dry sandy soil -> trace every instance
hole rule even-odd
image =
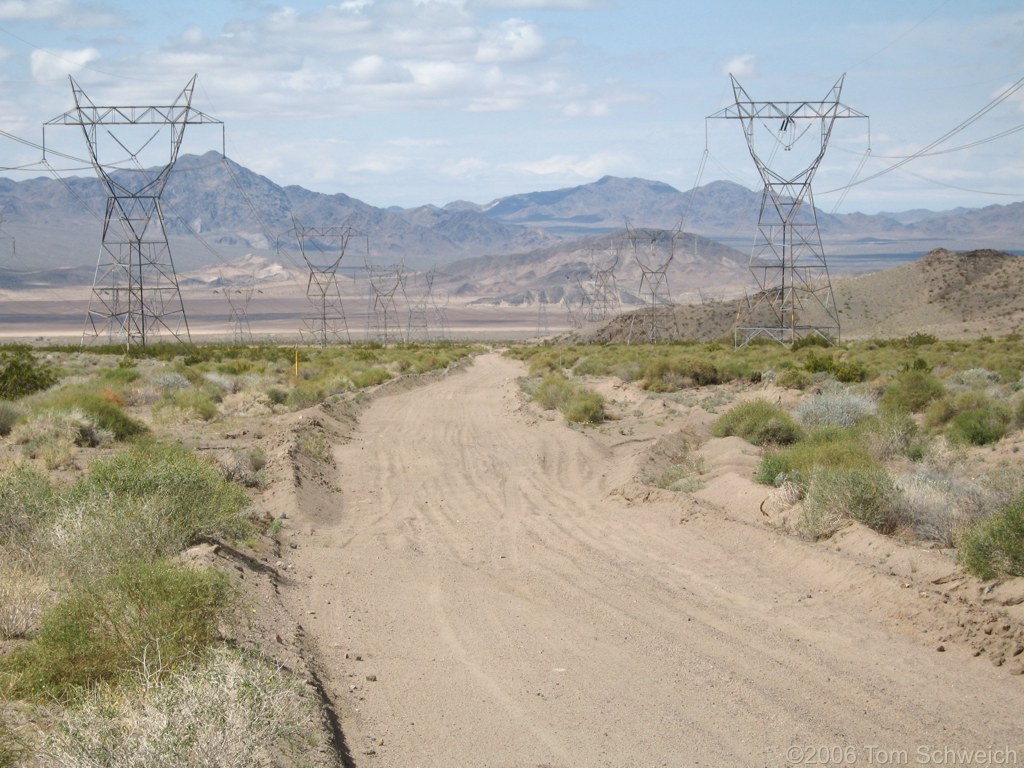
[[[527,402],[515,382],[524,366],[491,352],[467,367],[413,387],[384,389],[357,413],[327,406],[289,417],[292,437],[303,430],[321,431],[331,439],[334,463],[317,463],[281,448],[270,457],[281,469],[259,502],[269,514],[283,518],[276,617],[264,618],[270,644],[302,653],[329,699],[342,764],[364,767],[773,766],[808,764],[966,764],[953,750],[982,750],[991,765],[1003,755],[1024,763],[1024,584],[983,585],[961,573],[949,552],[895,542],[854,525],[824,543],[808,543],[784,531],[785,510],[752,481],[758,450],[735,438],[711,439],[712,400],[766,393],[723,389],[694,392],[690,405],[604,382],[615,419],[596,429],[576,430]],[[659,490],[638,481],[659,457],[659,438],[688,435],[703,468],[702,487],[689,493]]]

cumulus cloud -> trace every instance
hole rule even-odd
[[[536,25],[517,19],[508,19],[500,24],[485,30],[475,58],[481,62],[489,63],[502,62],[518,62],[530,60],[540,55],[544,48],[544,39]]]
[[[56,18],[67,12],[69,5],[68,0],[1,0],[0,5],[0,20],[8,21],[25,20],[36,20]]]
[[[624,159],[609,153],[596,153],[587,157],[566,154],[556,155],[537,161],[518,163],[510,165],[512,169],[537,175],[550,176],[554,175],[565,176],[575,176],[583,178],[591,178],[603,176],[614,172],[616,168],[623,165]]]
[[[345,69],[346,80],[353,83],[364,84],[374,84],[405,83],[413,81],[413,75],[408,69],[379,55],[374,54],[358,58]]]
[[[759,75],[758,63],[755,55],[751,54],[742,54],[732,58],[722,67],[722,74],[730,74],[739,79],[747,77],[755,77]]]
[[[99,52],[93,48],[87,48],[82,50],[72,51],[50,51],[36,50],[31,53],[30,62],[32,77],[38,81],[45,81],[57,79],[76,73],[91,62],[100,58]]]

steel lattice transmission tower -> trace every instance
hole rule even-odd
[[[226,285],[220,290],[229,306],[229,314],[228,321],[232,328],[232,337],[235,344],[246,344],[251,343],[253,339],[251,327],[248,317],[248,307],[254,295],[261,292],[256,287],[256,278],[255,273],[250,273],[247,283],[242,287],[230,287]]]
[[[293,216],[293,235],[309,271],[306,295],[316,314],[302,318],[304,327],[300,335],[310,339],[322,349],[330,342],[352,342],[343,306],[337,275],[343,257],[355,247],[363,253],[357,254],[365,258],[368,251],[368,237],[360,234],[347,225],[319,227],[305,227]]]
[[[197,124],[221,124],[223,146],[223,123],[191,107],[197,75],[193,77],[172,104],[163,106],[96,106],[73,78],[69,78],[76,107],[44,124],[44,159],[46,126],[79,126],[85,138],[91,163],[108,192],[101,245],[83,341],[105,335],[110,343],[122,342],[127,350],[157,339],[165,331],[180,341],[190,342],[188,324],[171,255],[160,199],[181,147],[186,126]],[[162,155],[155,141],[162,133],[169,135],[169,155]],[[144,168],[141,157],[156,153],[163,164]]]
[[[646,341],[654,342],[675,338],[678,332],[667,272],[674,258],[681,230],[635,229],[627,225],[625,233],[620,242],[620,246],[627,257],[631,255],[641,270],[639,294],[646,304],[644,309],[633,314],[627,341],[632,339],[633,325],[638,317],[644,320]]]
[[[731,74],[735,103],[708,118],[740,120],[750,153],[764,185],[757,231],[749,265],[759,291],[740,308],[734,341],[739,347],[762,335],[784,344],[809,335],[818,335],[833,343],[839,340],[840,325],[810,186],[824,156],[837,119],[867,117],[839,102],[845,75],[841,76],[822,101],[753,101]],[[809,143],[796,147],[805,136],[815,140]],[[767,152],[760,148],[766,138],[768,142]]]
[[[397,342],[403,341],[401,327],[398,320],[398,309],[395,296],[401,287],[404,292],[405,270],[404,264],[385,266],[375,266],[366,262],[366,268],[370,287],[367,337],[373,336],[386,345],[390,339]]]

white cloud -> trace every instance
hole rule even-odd
[[[743,54],[732,58],[722,67],[722,74],[730,74],[739,79],[751,77],[757,77],[759,74],[758,64],[756,56],[752,54]]]
[[[350,82],[361,84],[373,84],[404,83],[413,81],[413,75],[408,69],[379,55],[369,55],[360,58],[351,63],[345,70],[346,80]]]
[[[491,9],[543,9],[566,10],[584,10],[598,8],[608,4],[599,0],[469,0],[468,5],[472,7],[477,7]]]
[[[609,105],[603,101],[589,101],[585,102],[577,101],[567,103],[562,110],[562,114],[567,117],[605,117],[609,115],[611,111]]]
[[[391,174],[403,170],[409,165],[405,158],[393,155],[373,154],[368,154],[351,164],[348,169],[353,173],[366,172],[381,174]]]
[[[508,19],[498,25],[485,30],[476,54],[477,61],[488,63],[529,61],[540,55],[544,48],[544,39],[536,25],[517,19]]]
[[[456,162],[442,166],[438,171],[447,177],[460,177],[467,176],[486,169],[488,165],[483,159],[476,157],[465,158]]]
[[[539,161],[509,164],[512,169],[538,175],[550,176],[552,175],[575,176],[583,178],[595,178],[613,173],[618,167],[623,167],[625,159],[608,153],[596,153],[588,157],[580,157],[576,155],[555,155]]]
[[[69,5],[68,0],[1,0],[0,5],[0,20],[36,20],[56,18],[67,12]]]
[[[76,51],[52,51],[35,50],[31,52],[30,59],[32,76],[38,81],[45,81],[57,79],[76,73],[91,62],[100,58],[99,52],[92,47]]]

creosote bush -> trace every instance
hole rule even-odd
[[[982,579],[989,579],[1024,576],[1024,494],[994,514],[978,521],[966,529],[959,538],[958,559],[968,571]]]
[[[831,535],[841,520],[848,518],[858,521],[878,532],[889,535],[895,533],[902,525],[904,512],[899,489],[889,473],[882,468],[857,468],[837,469],[821,467],[814,475],[807,489],[801,526],[805,534],[812,538],[823,538]]]
[[[115,680],[134,669],[142,658],[159,658],[168,666],[188,663],[217,638],[217,620],[229,593],[228,579],[221,572],[192,570],[161,561],[124,563],[116,572],[98,579],[76,583],[69,594],[46,611],[38,634],[31,642],[0,659],[0,678],[10,678],[10,692],[18,696],[52,696],[65,702],[79,689],[106,680]]]
[[[58,379],[56,372],[51,366],[41,363],[26,346],[14,346],[0,351],[0,399],[15,400],[38,391],[44,390],[54,385]]]
[[[558,373],[548,373],[533,391],[533,397],[540,406],[546,410],[558,410],[568,422],[583,424],[596,424],[605,420],[604,399],[601,395]]]
[[[764,399],[755,399],[736,406],[721,416],[714,425],[713,434],[718,437],[738,436],[756,445],[789,445],[799,440],[804,433],[789,413],[779,406]]]

